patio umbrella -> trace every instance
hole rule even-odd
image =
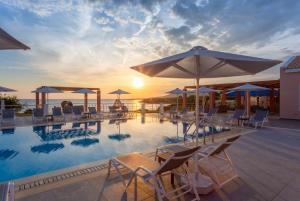
[[[44,112],[47,116],[48,112],[48,103],[49,93],[63,93],[62,91],[55,88],[46,86],[43,86],[38,88],[35,90],[31,92],[34,93],[45,93],[46,95],[46,104],[44,106]]]
[[[1,94],[7,92],[16,92],[16,90],[4,87],[0,86],[0,92]],[[5,102],[3,97],[1,100],[1,110],[5,109]]]
[[[25,50],[30,49],[29,47],[17,40],[6,32],[1,28],[0,29],[0,50],[15,49],[21,49]]]
[[[88,99],[88,94],[93,94],[97,93],[89,89],[83,88],[84,89],[80,89],[78,90],[73,92],[73,93],[77,93],[84,94],[84,110],[87,111]]]
[[[119,89],[116,90],[109,93],[110,94],[117,94],[118,95],[118,99],[120,99],[120,96],[123,94],[131,94],[129,92]]]
[[[178,101],[179,95],[187,94],[188,92],[186,90],[182,90],[178,88],[175,89],[167,92],[165,93],[176,95],[177,98],[176,103],[176,112],[178,112]]]
[[[62,91],[55,88],[46,86],[43,86],[38,88],[35,90],[31,92],[34,93],[45,93],[47,94],[47,98],[46,98],[47,100],[47,104],[48,102],[48,94],[51,93],[63,93]]]
[[[282,61],[258,58],[222,52],[208,50],[207,48],[200,46],[195,46],[191,50],[178,54],[164,58],[147,63],[131,67],[132,69],[152,77],[179,78],[191,78],[196,80],[196,88],[199,89],[199,80],[202,78],[208,78],[227,77],[254,74],[260,72],[280,63]],[[199,124],[199,103],[198,90],[196,90],[196,129],[198,132]],[[198,143],[198,134],[197,136],[197,145]]]
[[[246,92],[246,116],[249,117],[250,113],[250,109],[249,105],[250,93],[252,91],[261,91],[270,90],[269,88],[261,87],[256,85],[252,85],[252,84],[247,83],[245,84],[228,90],[231,92],[234,91],[241,91]]]
[[[202,87],[198,88],[198,94],[201,94],[203,96],[202,99],[203,97],[202,102],[202,106],[204,112],[205,103],[204,100],[205,102],[205,95],[206,95],[213,92],[217,92],[219,91],[206,87]],[[191,91],[195,93],[197,91],[195,90]]]

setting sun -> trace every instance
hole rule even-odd
[[[142,88],[144,86],[144,82],[143,79],[139,78],[134,78],[133,82],[133,86],[136,88]]]

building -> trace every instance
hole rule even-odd
[[[283,64],[280,70],[280,118],[293,119],[300,119],[300,55],[296,56],[293,56],[290,58],[285,62]]]

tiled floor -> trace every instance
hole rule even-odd
[[[249,134],[245,135],[228,150],[237,170],[239,177],[222,188],[211,193],[205,196],[201,196],[201,200],[206,201],[219,201],[223,200],[238,201],[300,201],[300,131],[287,129],[263,128]],[[110,182],[105,182],[106,170],[102,170],[89,175],[75,178],[57,184],[47,185],[33,190],[29,192],[24,191],[17,194],[17,201],[36,201],[40,200],[45,201],[94,201],[98,200],[109,201],[120,201],[124,190],[122,183],[117,180]],[[138,195],[138,200],[149,201],[155,201],[154,193],[151,189],[139,182]],[[127,195],[128,201],[133,200],[133,185]],[[104,184],[105,186],[103,194],[99,199],[99,194]],[[191,195],[182,200],[191,200]]]

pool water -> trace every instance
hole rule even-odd
[[[0,182],[17,179],[39,174],[80,165],[101,160],[108,159],[117,155],[129,153],[135,151],[154,151],[156,147],[166,144],[181,141],[184,137],[184,130],[188,127],[184,122],[177,122],[161,121],[155,116],[138,117],[133,119],[123,120],[105,120],[101,122],[77,123],[69,123],[60,125],[46,126],[36,126],[20,127],[8,129],[2,129],[0,132]],[[221,132],[220,128],[214,131]]]

